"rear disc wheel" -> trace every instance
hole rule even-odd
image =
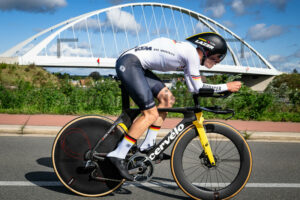
[[[73,120],[63,127],[58,134],[55,139],[52,150],[52,161],[55,172],[59,179],[68,189],[77,194],[89,197],[94,197],[106,195],[112,192],[121,186],[125,181],[119,174],[116,168],[106,159],[102,161],[96,161],[97,163],[93,167],[85,168],[87,162],[86,155],[96,144],[99,139],[101,139],[111,126],[113,121],[107,118],[100,116],[84,116]],[[123,137],[123,129],[116,127],[113,131],[101,144],[95,151],[104,155],[114,150],[119,142]],[[99,178],[101,178],[97,180],[91,176],[91,173]]]

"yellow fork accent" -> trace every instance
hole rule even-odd
[[[197,113],[196,114],[197,120],[193,121],[193,123],[196,127],[197,131],[199,135],[200,141],[205,152],[205,153],[208,157],[211,165],[214,166],[215,166],[215,161],[210,145],[204,128],[203,123],[204,119],[203,117],[203,113],[201,112]]]

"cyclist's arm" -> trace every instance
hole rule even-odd
[[[199,89],[202,88],[211,88],[217,93],[223,92],[228,90],[227,85],[228,84],[209,84],[203,83],[201,79],[200,74],[198,75],[189,75],[185,73],[185,75],[186,83],[190,92],[194,93],[198,93]]]

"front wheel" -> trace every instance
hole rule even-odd
[[[195,199],[228,199],[239,193],[246,184],[250,176],[252,167],[252,158],[249,146],[241,134],[236,130],[230,126],[220,122],[206,121],[204,124],[207,136],[216,162],[216,166],[211,166],[200,142],[198,133],[193,125],[188,128],[178,139],[173,147],[171,159],[171,166],[173,177],[180,188],[189,196]]]

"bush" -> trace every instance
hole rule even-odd
[[[20,80],[14,89],[8,87],[0,83],[0,112],[13,113],[40,113],[63,114],[103,114],[116,115],[121,113],[122,106],[121,97],[121,91],[117,82],[111,79],[100,79],[96,82],[91,79],[88,87],[81,87],[71,85],[67,75],[57,83],[46,82],[37,86],[29,82]],[[275,83],[271,84],[267,91],[263,93],[256,92],[245,86],[241,88],[240,92],[236,93],[225,99],[205,98],[199,99],[202,106],[212,106],[217,105],[234,109],[236,113],[235,119],[252,120],[294,121],[300,122],[300,93],[298,88],[289,88],[295,86],[294,82],[289,84],[283,82],[277,85],[276,78]],[[186,84],[178,81],[175,87],[171,89],[176,99],[174,107],[190,107],[194,104],[191,93],[188,92]],[[223,75],[221,76],[215,76],[208,78],[208,82],[222,82],[231,81],[232,77]],[[205,113],[205,118],[225,118],[229,116],[217,115],[209,113]],[[182,116],[176,115],[170,113],[171,116]]]

